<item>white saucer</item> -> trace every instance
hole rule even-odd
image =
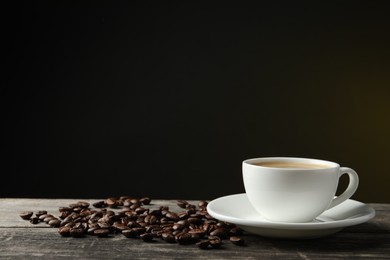
[[[306,223],[292,223],[272,222],[264,219],[251,205],[247,198],[246,194],[238,194],[234,195],[226,196],[214,200],[209,203],[207,207],[208,213],[214,218],[234,224],[246,231],[251,233],[267,237],[295,239],[315,238],[335,233],[346,227],[360,224],[369,220],[375,216],[375,210],[363,203],[353,200],[348,200],[337,206],[324,212],[312,222]]]

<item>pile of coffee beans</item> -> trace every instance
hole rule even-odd
[[[111,198],[93,203],[91,209],[89,203],[82,201],[59,208],[59,215],[56,217],[44,210],[34,213],[30,211],[20,213],[20,217],[25,220],[29,220],[33,224],[37,224],[43,222],[53,227],[57,228],[60,235],[66,237],[73,237],[77,238],[89,235],[100,237],[105,237],[117,234],[121,234],[128,238],[138,238],[146,242],[150,242],[157,239],[161,239],[168,243],[177,243],[182,245],[195,244],[201,249],[214,248],[218,248],[222,246],[224,240],[228,240],[233,244],[240,246],[245,244],[244,240],[240,237],[242,230],[234,225],[226,222],[219,221],[208,214],[206,201],[200,201],[197,206],[184,200],[177,201],[177,205],[184,210],[180,212],[174,212],[170,210],[168,206],[161,206],[156,209],[149,208],[151,201],[150,197],[136,198],[125,196],[118,198]]]

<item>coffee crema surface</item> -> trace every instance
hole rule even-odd
[[[316,164],[295,162],[283,161],[267,161],[269,162],[264,162],[254,163],[253,165],[265,167],[276,168],[299,169],[319,169],[330,168],[331,166],[323,164]]]

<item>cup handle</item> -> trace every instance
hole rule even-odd
[[[343,174],[348,174],[349,176],[349,184],[345,191],[339,196],[333,199],[328,209],[332,208],[340,204],[351,197],[355,192],[357,189],[359,182],[359,178],[357,174],[353,169],[345,167],[340,167],[340,172],[339,179]]]

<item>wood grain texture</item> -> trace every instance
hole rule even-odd
[[[44,209],[57,215],[58,207],[79,201],[77,200],[7,199],[0,199],[0,259],[48,258],[71,259],[184,259],[193,258],[202,259],[206,258],[213,259],[335,259],[339,258],[358,259],[390,259],[390,204],[370,204],[377,212],[377,216],[372,220],[363,224],[347,228],[336,234],[326,237],[310,240],[288,240],[272,239],[246,234],[242,237],[247,241],[247,246],[241,247],[233,245],[226,241],[222,249],[200,250],[194,245],[187,245],[169,244],[160,240],[153,243],[146,243],[138,239],[128,239],[121,235],[117,235],[106,238],[100,238],[88,236],[84,238],[66,238],[59,236],[56,228],[49,228],[46,224],[33,225],[21,219],[18,215],[20,211],[30,210],[35,211]],[[156,200],[151,207],[168,204],[174,212],[179,210],[174,201]],[[93,203],[98,200],[85,200]]]

